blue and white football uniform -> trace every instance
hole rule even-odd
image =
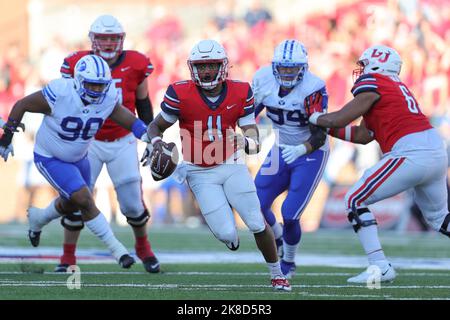
[[[59,192],[62,197],[69,199],[71,194],[90,184],[90,174],[89,163],[86,157],[89,145],[94,136],[112,112],[118,101],[119,96],[117,91],[112,85],[108,90],[105,98],[102,103],[85,105],[76,90],[74,80],[61,78],[52,81],[41,91],[48,103],[52,113],[45,116],[36,136],[36,141],[34,151],[36,165],[38,169],[55,189]]]
[[[290,245],[297,245],[301,237],[301,229],[298,221],[312,196],[321,178],[326,165],[329,151],[328,141],[319,149],[309,154],[298,157],[295,161],[289,164],[282,158],[280,145],[297,146],[307,141],[311,135],[304,106],[304,99],[315,92],[320,92],[323,96],[323,107],[325,112],[328,100],[324,81],[320,79],[308,71],[306,71],[301,82],[294,86],[287,95],[280,97],[280,85],[274,76],[272,66],[265,66],[258,70],[254,77],[253,82],[255,92],[266,92],[271,94],[265,96],[261,101],[257,101],[256,116],[265,108],[266,114],[272,121],[276,138],[273,146],[258,173],[255,179],[258,197],[260,201],[262,211],[268,224],[275,230],[276,219],[271,209],[272,204],[276,197],[287,190],[288,194],[281,208],[284,225],[282,231],[284,243]],[[281,237],[280,232],[275,232],[275,237]],[[281,238],[277,238],[277,245],[280,246]]]

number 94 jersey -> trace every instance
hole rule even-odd
[[[389,152],[397,141],[404,136],[409,134],[426,130],[432,128],[426,116],[420,110],[416,100],[405,84],[402,83],[398,77],[391,77],[375,73],[363,75],[356,80],[351,92],[355,97],[362,92],[367,92],[371,91],[379,94],[380,98],[363,117],[364,118],[366,127],[374,133],[374,138],[378,142],[383,153]]]
[[[294,145],[298,145],[308,140],[311,134],[308,125],[308,118],[305,111],[304,104],[304,99],[311,94],[318,91],[324,96],[324,112],[326,112],[327,104],[327,95],[325,87],[325,82],[308,71],[305,74],[302,82],[296,85],[289,94],[283,97],[279,96],[280,86],[273,75],[272,66],[264,66],[256,72],[253,79],[252,86],[255,97],[255,102],[260,105],[262,104],[266,109],[266,115],[271,119],[276,136],[276,140],[281,144]],[[262,101],[258,101],[261,92],[262,96]],[[259,109],[258,105],[254,106]],[[328,144],[325,144],[326,149]]]
[[[51,115],[45,115],[40,127],[36,135],[36,140],[34,152],[42,156],[51,158],[54,157],[66,162],[76,162],[82,159],[86,155],[91,140],[104,123],[105,119],[109,117],[118,101],[119,97],[117,90],[111,85],[104,100],[101,104],[95,104],[85,105],[76,91],[74,87],[74,79],[69,79],[61,78],[52,81],[41,90],[51,110]]]

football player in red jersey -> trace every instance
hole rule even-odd
[[[156,273],[160,271],[159,263],[152,249],[147,237],[146,224],[150,217],[142,197],[141,180],[136,139],[129,131],[119,126],[111,120],[107,120],[97,134],[89,149],[89,159],[91,167],[92,189],[105,163],[115,188],[120,208],[134,232],[136,254],[143,262],[146,271]],[[110,15],[102,15],[97,18],[90,27],[89,35],[92,45],[92,50],[74,52],[65,59],[60,70],[63,77],[73,77],[74,67],[79,59],[89,54],[94,54],[102,57],[108,64],[111,70],[114,84],[120,93],[119,101],[133,113],[137,112],[139,118],[148,124],[153,120],[153,112],[148,93],[147,77],[152,73],[153,67],[149,59],[139,52],[130,50],[123,50],[123,45],[125,34],[122,26],[116,18]],[[75,250],[80,231],[84,225],[80,215],[76,214],[64,217],[61,222],[65,229],[65,236],[63,248],[64,252],[55,271],[60,272],[65,272],[68,266],[76,264]],[[44,210],[54,210],[53,202]],[[34,207],[30,214],[38,214]]]
[[[239,242],[232,209],[236,209],[244,222],[254,235],[258,247],[261,251],[271,271],[272,285],[277,290],[290,291],[291,287],[281,271],[273,234],[270,228],[265,223],[260,207],[253,180],[245,164],[241,161],[242,149],[248,154],[256,154],[259,150],[258,133],[254,116],[254,102],[253,93],[248,83],[227,79],[228,67],[228,59],[224,49],[219,43],[213,40],[203,40],[193,47],[188,62],[192,79],[171,84],[168,88],[161,106],[162,111],[149,126],[148,133],[154,148],[161,148],[164,143],[161,138],[163,132],[178,120],[182,142],[183,163],[179,165],[175,173],[181,181],[186,179],[199,205],[206,222],[216,238],[225,243],[230,250],[238,250]],[[244,137],[235,133],[236,124],[242,129]]]
[[[386,258],[378,238],[377,221],[367,206],[411,188],[414,190],[416,203],[423,213],[425,218],[432,228],[450,237],[450,215],[448,211],[446,186],[447,166],[448,162],[443,140],[429,122],[427,118],[420,110],[416,99],[399,77],[402,62],[400,57],[394,49],[381,45],[376,45],[365,50],[357,62],[359,68],[355,71],[357,78],[351,91],[355,98],[338,111],[326,114],[314,111],[321,99],[318,95],[305,98],[309,108],[309,122],[330,129],[329,134],[338,138],[356,143],[366,144],[374,140],[378,142],[383,153],[381,160],[366,172],[346,194],[345,201],[349,220],[357,233],[367,255],[370,265],[368,269],[359,275],[349,278],[347,282],[364,283],[379,276],[380,281],[392,281],[396,275],[393,268]],[[357,127],[348,124],[362,116],[363,120]]]

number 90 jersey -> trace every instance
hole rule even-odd
[[[161,108],[164,112],[177,117],[179,122],[183,156],[184,160],[203,167],[215,166],[221,164],[236,152],[235,145],[227,140],[227,133],[234,133],[236,125],[239,119],[254,113],[254,104],[253,93],[249,83],[231,80],[223,81],[223,90],[216,102],[211,102],[191,80],[176,82],[168,87]]]
[[[308,118],[305,111],[304,104],[304,99],[311,94],[318,91],[324,96],[324,112],[326,112],[327,104],[327,95],[325,87],[325,82],[308,71],[305,74],[302,81],[293,88],[291,92],[282,98],[279,95],[280,86],[273,75],[272,66],[264,66],[257,71],[253,78],[252,86],[255,96],[255,100],[258,100],[259,93],[262,93],[263,97],[261,97],[262,101],[256,101],[257,104],[262,105],[266,108],[266,115],[271,119],[276,136],[276,140],[281,144],[292,145],[298,145],[308,140],[311,134],[308,125]],[[326,144],[321,149],[328,148],[328,144]]]
[[[73,79],[60,78],[52,81],[41,90],[51,110],[51,115],[45,115],[36,135],[36,140],[34,152],[45,157],[54,157],[66,162],[76,162],[83,158],[87,153],[90,142],[112,112],[118,102],[119,96],[117,90],[111,85],[102,104],[93,104],[85,105],[76,91]]]
[[[351,92],[355,96],[363,92],[367,92],[371,91],[379,94],[380,98],[363,117],[366,127],[374,133],[374,138],[378,142],[383,153],[389,152],[397,141],[404,136],[409,134],[426,130],[432,128],[426,116],[420,110],[416,100],[405,84],[402,83],[398,77],[391,77],[375,73],[363,75],[356,80]]]

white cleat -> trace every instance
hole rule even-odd
[[[379,282],[391,282],[396,278],[396,273],[394,269],[390,263],[388,263],[383,266],[374,265],[370,265],[365,271],[356,276],[347,279],[347,283],[354,283],[367,284],[379,280]]]
[[[33,247],[35,247],[39,246],[41,230],[42,228],[45,224],[42,224],[41,219],[40,221],[41,213],[42,209],[37,208],[33,207],[30,207],[27,211],[27,215],[29,223],[29,227],[28,236],[31,243]]]

